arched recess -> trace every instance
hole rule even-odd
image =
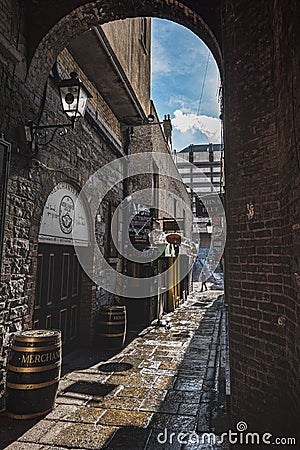
[[[79,319],[79,310],[84,311],[84,315],[91,317],[93,313],[93,300],[94,284],[81,269],[72,242],[62,239],[64,234],[68,238],[68,233],[57,233],[49,237],[49,227],[43,223],[46,215],[62,215],[60,205],[54,203],[61,199],[61,195],[55,195],[55,191],[61,189],[64,195],[69,193],[69,197],[75,208],[75,201],[84,184],[84,180],[76,170],[66,168],[55,171],[50,174],[45,172],[41,174],[41,182],[40,197],[33,212],[30,242],[34,243],[32,250],[32,273],[37,274],[37,281],[32,283],[28,293],[30,297],[28,324],[31,328],[63,328],[61,311],[66,311],[65,316],[66,332],[64,338],[67,350],[71,350],[76,344],[90,345],[93,337],[91,328]],[[84,215],[86,219],[86,229],[84,245],[87,257],[91,254],[90,250],[92,243],[89,233],[91,219],[88,206],[82,205],[85,214],[81,214],[80,221]],[[51,277],[55,276],[55,292],[49,291]],[[67,297],[63,298],[63,283],[67,282]],[[66,269],[64,274],[59,272],[64,270],[64,257],[68,265],[69,274]],[[42,258],[47,261],[45,266],[48,270],[42,270]],[[53,255],[53,273],[51,273],[50,260]],[[52,323],[47,323],[47,314],[51,316]],[[41,229],[44,229],[45,236],[41,238]],[[52,205],[48,204],[51,196],[52,200]],[[56,218],[56,222],[60,222],[60,218]],[[58,261],[54,261],[56,255]]]
[[[67,9],[66,15],[58,20],[51,28],[45,31],[46,34],[37,41],[37,37],[31,39],[31,47],[29,51],[29,56],[27,78],[27,84],[34,86],[36,91],[40,89],[42,91],[43,82],[36,86],[36,78],[38,73],[40,81],[46,79],[57,56],[69,42],[94,26],[116,20],[137,17],[155,17],[167,19],[174,21],[188,28],[196,34],[208,46],[217,62],[221,76],[223,72],[222,67],[222,55],[220,39],[216,37],[212,30],[200,14],[183,3],[175,0],[157,0],[153,1],[147,0],[139,0],[125,3],[115,0],[108,2],[103,1],[91,2],[80,2],[84,4],[73,10]],[[38,13],[31,20],[38,22]],[[30,28],[35,29],[34,21]],[[43,17],[47,16],[44,9]],[[132,3],[131,8],[127,3]],[[61,4],[68,3],[62,1]]]

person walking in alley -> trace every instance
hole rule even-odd
[[[201,287],[200,291],[203,292],[203,291],[207,291],[208,289],[206,282],[209,276],[208,258],[208,254],[206,254],[204,262],[201,259],[200,262],[202,266],[199,278],[199,281],[201,281]]]

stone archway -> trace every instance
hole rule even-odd
[[[132,2],[132,8],[128,8],[128,5],[124,6],[121,2],[114,0],[115,1],[105,2],[99,1],[95,2],[77,1],[76,3],[81,5],[74,9],[65,6],[65,16],[57,18],[57,22],[54,23],[52,7],[58,12],[57,2],[53,5],[47,1],[47,6],[52,13],[49,22],[45,27],[44,36],[40,36],[33,34],[31,38],[31,47],[29,53],[30,58],[27,79],[28,85],[33,84],[37,90],[39,87],[35,86],[36,74],[46,79],[57,56],[70,41],[94,26],[116,20],[134,17],[156,17],[163,18],[175,21],[188,28],[201,38],[210,49],[218,65],[222,77],[223,71],[221,41],[221,33],[219,28],[217,38],[208,24],[199,13],[180,2],[173,0],[140,1]],[[39,20],[39,11],[38,6],[32,10],[31,20],[33,20],[32,33],[38,29],[33,24]],[[217,13],[214,18],[216,21]],[[62,6],[65,2],[61,2]]]
[[[73,11],[66,0],[42,2],[32,0],[29,15],[31,28],[29,53],[30,65],[27,77],[28,88],[39,98],[43,84],[59,51],[73,38],[95,24],[128,17],[153,16],[170,19],[188,27],[204,40],[213,53],[224,75],[226,169],[228,227],[227,272],[227,297],[230,303],[230,316],[233,404],[236,420],[247,420],[254,432],[257,424],[264,432],[284,428],[286,418],[295,423],[299,406],[298,362],[299,338],[299,258],[295,256],[299,248],[299,184],[299,123],[296,119],[299,111],[299,53],[297,48],[299,33],[297,21],[300,12],[298,0],[271,1],[259,8],[256,3],[224,0],[220,9],[220,1],[211,2],[209,8],[196,1],[157,0],[88,2],[81,0],[72,1]]]

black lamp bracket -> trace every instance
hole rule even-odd
[[[61,124],[39,125],[35,125],[32,121],[28,122],[24,127],[25,137],[27,143],[30,147],[31,153],[36,154],[38,150],[37,146],[43,146],[47,145],[51,143],[58,130],[62,130],[59,133],[61,136],[67,134],[67,129],[70,128],[73,130],[75,129],[75,122],[73,119],[72,122]],[[48,131],[53,130],[53,132],[48,139]]]

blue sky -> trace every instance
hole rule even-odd
[[[188,29],[173,22],[161,19],[152,19],[152,80],[151,97],[154,102],[160,118],[163,119],[164,114],[170,114],[173,126],[173,148],[180,150],[192,143],[195,144],[211,142],[215,143],[220,142],[220,123],[218,119],[220,114],[218,101],[219,73],[215,60],[206,45],[193,33]],[[199,111],[199,105],[207,60],[208,60],[207,73],[204,86],[202,99]]]

